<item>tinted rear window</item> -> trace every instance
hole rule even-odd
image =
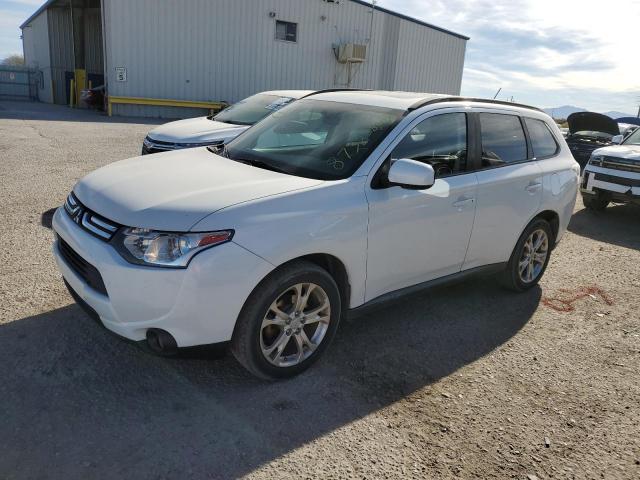
[[[482,140],[482,168],[488,168],[502,165],[527,159],[527,146],[525,137],[519,117],[514,115],[485,113],[480,113],[481,132]]]
[[[528,131],[533,151],[534,157],[539,158],[547,157],[555,155],[558,149],[558,145],[555,140],[551,132],[544,121],[529,118],[525,118],[525,121]]]

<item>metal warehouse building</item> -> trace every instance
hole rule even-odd
[[[72,81],[77,91],[90,83],[94,86],[104,84],[112,101],[114,114],[169,117],[194,116],[201,112],[184,107],[220,101],[233,102],[260,91],[279,89],[316,89],[349,87],[459,94],[461,83],[467,37],[358,0],[49,0],[21,25],[26,64],[42,72],[38,95],[42,102],[69,104]]]

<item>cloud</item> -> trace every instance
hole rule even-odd
[[[477,96],[492,96],[502,86],[501,97],[542,106],[570,103],[566,99],[573,99],[576,104],[595,110],[623,110],[635,112],[640,94],[640,64],[629,57],[629,48],[637,43],[637,20],[640,16],[640,2],[629,2],[622,8],[609,8],[596,1],[518,0],[511,1],[479,0],[472,2],[461,0],[380,0],[379,5],[404,13],[469,36],[463,83],[463,94]]]
[[[22,53],[22,43],[20,39],[21,32],[18,26],[31,14],[36,11],[38,7],[44,3],[44,0],[2,0],[0,3],[0,59],[15,53]]]

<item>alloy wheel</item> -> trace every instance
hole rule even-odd
[[[318,347],[326,335],[331,317],[331,307],[328,295],[319,285],[312,283],[299,283],[288,288],[280,294],[270,306],[262,322],[260,332],[260,343],[262,354],[272,364],[279,367],[290,367],[298,364],[309,358]]]
[[[549,251],[549,242],[547,233],[542,229],[537,229],[531,233],[524,244],[522,253],[518,265],[518,269],[520,280],[525,283],[530,283],[537,279],[543,270]]]

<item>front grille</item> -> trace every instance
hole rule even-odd
[[[146,137],[142,149],[142,155],[157,153],[181,149],[202,147],[203,146],[214,146],[223,144],[225,140],[214,141],[203,143],[183,143],[160,141]]]
[[[595,180],[631,187],[640,187],[640,179],[632,179],[604,174],[600,173],[595,173]]]
[[[121,226],[105,218],[86,208],[77,198],[72,191],[68,196],[64,206],[65,210],[72,220],[82,228],[101,240],[110,241]]]
[[[142,154],[144,155],[148,154],[159,153],[176,149],[176,143],[153,140],[147,137],[143,143]]]
[[[636,172],[640,173],[640,160],[635,160],[627,159],[616,157],[608,156],[604,156],[602,160],[602,167],[607,168],[619,170],[632,172]]]
[[[576,161],[580,162],[584,162],[588,161],[592,153],[599,146],[588,146],[576,144],[569,144],[570,150]]]
[[[95,267],[87,262],[78,254],[59,236],[57,236],[58,249],[62,257],[70,268],[81,277],[88,286],[97,292],[103,295],[108,296],[107,290],[100,273]]]

